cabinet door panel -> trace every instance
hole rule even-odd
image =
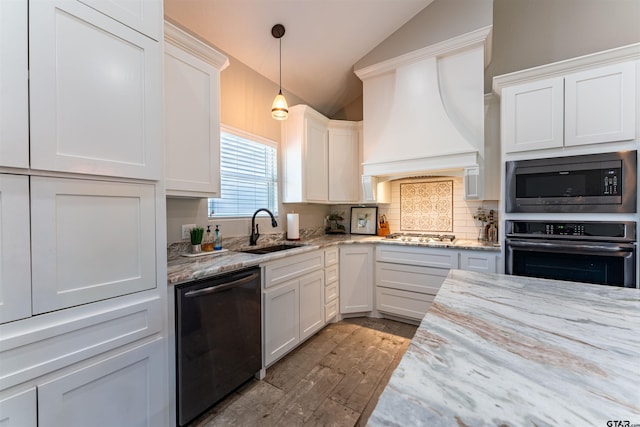
[[[568,75],[565,79],[565,145],[577,145],[635,139],[636,133],[636,65],[634,61]]]
[[[165,119],[166,165],[165,174],[167,191],[170,195],[172,191],[184,191],[204,193],[210,197],[220,197],[220,137],[218,96],[219,86],[219,72],[215,67],[168,43],[165,47]]]
[[[148,179],[160,179],[162,100],[162,63],[160,44],[90,8],[77,2],[35,0],[30,3],[30,103],[31,125],[31,167],[36,169]]]
[[[78,0],[85,4],[146,35],[156,40],[160,40],[161,35],[162,15],[162,1],[158,0]]]
[[[306,197],[307,201],[326,202],[328,199],[328,133],[325,125],[317,123],[310,118],[306,118],[305,122],[307,139],[305,161],[304,165],[305,171]]]
[[[33,177],[31,189],[32,216],[33,310],[36,314],[96,301],[155,287],[155,198],[153,185],[132,184]]]
[[[340,286],[340,313],[354,313],[371,311],[373,307],[373,248],[369,245],[354,245],[352,246],[340,248],[340,276],[339,280]]]
[[[38,418],[40,427],[56,426],[75,427],[151,426],[164,425],[166,421],[163,412],[164,392],[163,341],[158,340],[116,355],[65,375],[38,386]]]
[[[30,255],[29,192],[28,177],[23,176],[0,174],[0,323],[7,322],[23,318],[29,317],[31,313],[31,274]]]
[[[317,271],[300,279],[300,339],[302,340],[312,335],[324,326],[324,304],[325,300],[324,295],[325,287],[323,271]]]
[[[299,315],[299,284],[297,279],[274,288],[268,290],[264,292],[265,320],[265,365],[269,365],[287,353],[297,345],[300,340]]]
[[[559,147],[563,146],[564,123],[563,78],[554,78],[505,88],[502,92],[502,134],[506,152],[515,152]]]
[[[24,391],[11,395],[4,399],[0,398],[0,426],[5,427],[37,427],[37,399],[35,386]]]
[[[328,177],[329,181],[329,200],[332,202],[357,202],[359,194],[359,183],[360,181],[358,159],[358,137],[356,129],[343,129],[329,128],[329,159],[328,163],[329,173]]]
[[[18,0],[6,1],[2,0],[0,4],[0,166],[27,168],[29,164],[28,105],[28,67],[27,0]]]

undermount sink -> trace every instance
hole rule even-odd
[[[302,245],[289,244],[281,244],[263,247],[251,249],[247,249],[239,250],[239,252],[255,254],[265,254],[291,249],[302,247]]]

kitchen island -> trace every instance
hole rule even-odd
[[[431,307],[421,323],[403,359],[393,374],[369,420],[367,425],[428,426],[596,426],[640,424],[640,290],[607,286],[451,270]],[[615,424],[616,419],[626,423]]]

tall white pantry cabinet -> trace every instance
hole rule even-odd
[[[1,0],[0,5],[0,424],[12,426],[168,426],[166,291],[166,242],[164,220],[165,209],[162,152],[162,0]]]

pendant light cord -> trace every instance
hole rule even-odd
[[[281,46],[282,42],[282,37],[280,37],[279,40],[279,60],[280,58],[279,65],[279,69],[280,67],[279,74],[279,89],[280,95],[282,92],[282,52]]]

